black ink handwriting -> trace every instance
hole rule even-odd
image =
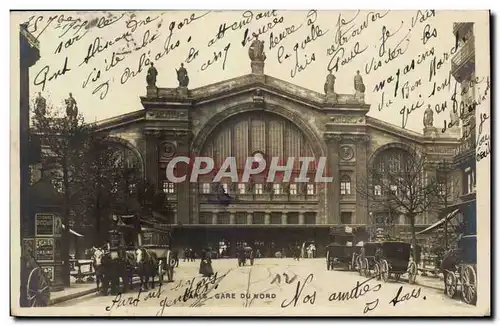
[[[326,51],[328,56],[330,56],[337,52],[339,48],[343,46],[354,38],[359,36],[367,29],[371,26],[370,23],[374,23],[383,18],[390,12],[380,13],[371,11],[367,13],[362,23],[356,28],[353,22],[359,15],[360,11],[358,11],[355,16],[351,19],[347,21],[339,14],[336,25],[337,28],[334,35],[334,42]],[[349,26],[345,29],[342,29],[346,26]]]
[[[281,308],[285,308],[289,306],[293,303],[294,308],[299,302],[300,299],[302,303],[309,303],[312,305],[314,305],[316,298],[316,291],[314,291],[310,294],[305,294],[307,295],[302,296],[302,293],[305,287],[308,283],[311,283],[314,277],[313,274],[309,274],[307,278],[305,279],[303,285],[300,280],[297,283],[296,290],[294,296],[290,299],[288,303],[287,304],[287,300],[284,300],[281,304]]]
[[[476,142],[476,161],[478,162],[485,158],[491,153],[490,139],[490,135],[487,131],[483,133],[483,125],[490,117],[485,113],[481,113],[480,116],[480,123],[478,129],[478,136]]]
[[[302,26],[302,24],[298,26],[292,25],[288,27],[285,27],[285,29],[277,34],[277,36],[275,36],[273,32],[270,33],[269,38],[269,50],[271,50],[277,46],[282,41],[288,36],[298,31]]]
[[[421,33],[423,34],[421,39],[424,45],[432,38],[436,38],[438,35],[436,28],[432,28],[432,31],[430,24],[427,24],[424,28],[423,32]]]
[[[126,26],[132,33],[135,32],[138,27],[145,26],[157,20],[160,16],[155,16],[157,17],[152,18],[148,16],[144,19],[139,20],[135,19],[135,15],[132,15],[126,22]],[[161,22],[157,25],[160,25],[157,27],[161,27]]]
[[[186,282],[184,286],[184,292],[173,299],[169,299],[168,296],[164,296],[160,303],[160,310],[155,314],[158,316],[163,316],[164,311],[165,307],[170,307],[180,303],[184,303],[193,300],[195,305],[200,303],[204,300],[208,299],[208,294],[212,291],[217,289],[219,285],[222,281],[229,273],[229,271],[224,274],[220,275],[217,272],[213,275],[209,277],[205,277],[200,280],[196,283],[196,277]],[[182,286],[180,289],[182,290]]]
[[[270,31],[278,25],[284,22],[284,20],[283,16],[273,18],[271,22],[269,22],[266,24],[261,26],[257,31],[257,32],[250,33],[250,29],[248,27],[245,31],[243,35],[243,40],[241,43],[243,47],[251,41],[257,37],[261,36],[260,35],[268,33]],[[250,37],[249,34],[251,35]]]
[[[38,73],[35,77],[33,83],[37,86],[42,85],[42,91],[44,90],[47,83],[48,82],[56,79],[64,75],[71,70],[68,66],[68,57],[66,57],[62,68],[53,73],[50,70],[50,66],[48,65],[44,66]]]
[[[121,307],[126,307],[130,306],[137,307],[140,301],[140,297],[142,293],[142,289],[139,289],[139,291],[136,297],[132,296],[122,299],[122,294],[118,293],[112,301],[111,305],[105,307],[105,310],[109,312],[113,309],[117,309]]]
[[[283,273],[283,275],[285,278],[285,283],[288,284],[292,283],[297,277],[297,275],[294,275],[291,279],[287,273]],[[281,276],[280,274],[276,274],[275,278],[272,280],[270,284],[274,284],[276,281],[279,285],[281,282]]]
[[[88,30],[86,30],[83,34],[72,37],[65,41],[61,41],[54,52],[54,54],[58,54],[62,52],[63,48],[66,49],[70,47],[74,44],[80,40],[87,34]]]
[[[344,47],[337,48],[337,52],[334,53],[329,62],[327,70],[331,71],[338,72],[340,68],[352,62],[358,55],[363,53],[368,47],[367,45],[361,50],[359,42],[356,42],[351,50],[349,55],[345,58],[345,52]]]
[[[412,17],[412,27],[416,27],[414,26],[418,23],[422,23],[426,21],[430,18],[435,17],[435,10],[427,10],[423,11],[421,10],[417,10],[416,16]]]
[[[419,298],[421,293],[421,288],[418,288],[418,290],[414,289],[410,292],[406,293],[401,296],[400,296],[403,290],[403,286],[400,286],[395,296],[389,303],[392,303],[394,307],[395,306],[400,302],[409,301],[409,300]]]
[[[403,105],[403,109],[401,107],[400,114],[402,118],[402,128],[405,128],[407,124],[408,120],[409,117],[411,113],[420,108],[425,104],[424,102],[420,100],[421,99],[421,95],[419,93],[419,99],[416,100],[416,102],[411,104],[409,107],[407,105]]]
[[[201,66],[201,70],[204,71],[209,68],[212,64],[219,62],[222,58],[222,70],[226,69],[225,68],[225,65],[229,49],[230,49],[231,43],[228,43],[224,48],[223,50],[216,52],[214,50],[213,58],[208,60],[204,63]]]
[[[128,32],[126,32],[121,35],[111,40],[105,41],[100,37],[96,37],[93,41],[89,46],[87,50],[87,54],[83,60],[79,65],[80,66],[84,64],[88,64],[90,60],[100,53],[110,48],[116,43],[122,40],[129,42],[131,41],[131,34]]]

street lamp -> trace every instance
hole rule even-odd
[[[369,229],[370,241],[369,239],[370,243],[372,241],[373,225],[373,212],[370,211],[369,214]]]

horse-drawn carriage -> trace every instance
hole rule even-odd
[[[133,276],[139,276],[141,288],[147,289],[149,281],[153,289],[155,285],[155,276],[162,283],[165,273],[169,281],[173,281],[173,270],[176,259],[168,247],[168,234],[166,229],[142,227],[138,217],[131,215],[129,216],[114,216],[115,227],[109,232],[110,238],[105,248],[93,248],[93,259],[96,272],[97,286],[99,291],[99,283],[103,285],[103,294],[107,294],[108,286],[111,286],[111,293],[123,293],[133,286]],[[122,280],[123,290],[120,285],[120,278]]]
[[[351,246],[343,245],[332,243],[326,247],[327,254],[326,255],[327,270],[334,270],[335,266],[342,265],[349,270],[354,268],[352,264],[352,258],[356,247]]]
[[[249,260],[251,265],[253,266],[255,257],[255,255],[254,251],[252,247],[246,246],[244,247],[242,246],[237,249],[237,254],[236,252],[238,262],[238,266],[245,266],[247,260]]]
[[[164,282],[165,274],[168,282],[172,282],[174,269],[178,261],[178,257],[176,257],[170,249],[168,244],[169,242],[169,232],[166,230],[155,228],[141,227],[142,239],[142,247],[150,252],[154,252],[158,260],[158,267],[157,272],[160,282]]]
[[[372,269],[376,275],[380,274],[378,262],[379,258],[379,251],[381,247],[381,242],[367,242],[363,244],[363,245],[358,256],[359,275],[363,276],[370,277]]]
[[[380,252],[380,260],[378,263],[379,272],[382,279],[387,282],[391,274],[393,274],[396,281],[400,279],[401,275],[408,273],[409,284],[415,283],[417,272],[417,266],[416,262],[410,259],[412,249],[410,244],[408,243],[396,241],[387,241],[381,243]]]
[[[458,242],[458,247],[455,251],[456,259],[453,268],[446,269],[444,272],[445,282],[445,291],[448,296],[453,298],[460,287],[463,300],[468,304],[475,304],[477,299],[477,239],[476,235],[465,235]]]

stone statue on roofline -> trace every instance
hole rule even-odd
[[[265,53],[264,52],[264,41],[260,41],[258,38],[258,34],[254,33],[253,34],[254,39],[250,46],[248,51],[249,57],[252,61],[265,61],[266,57]]]
[[[156,84],[158,73],[157,69],[154,66],[153,62],[151,62],[149,69],[148,69],[146,78],[147,84],[150,87],[156,87]]]
[[[182,62],[178,71],[176,68],[178,83],[179,81],[179,87],[187,87],[189,83],[189,79],[187,71],[183,64]]]
[[[425,128],[433,127],[433,112],[430,103],[424,113],[423,122]]]
[[[329,95],[333,95],[335,94],[334,90],[336,77],[333,75],[331,71],[328,72],[330,73],[326,76],[326,80],[324,86],[324,91],[327,96]]]

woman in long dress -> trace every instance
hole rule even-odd
[[[203,249],[200,263],[199,274],[201,274],[205,277],[209,277],[213,275],[214,274],[211,262],[211,256],[209,251],[205,249]]]

